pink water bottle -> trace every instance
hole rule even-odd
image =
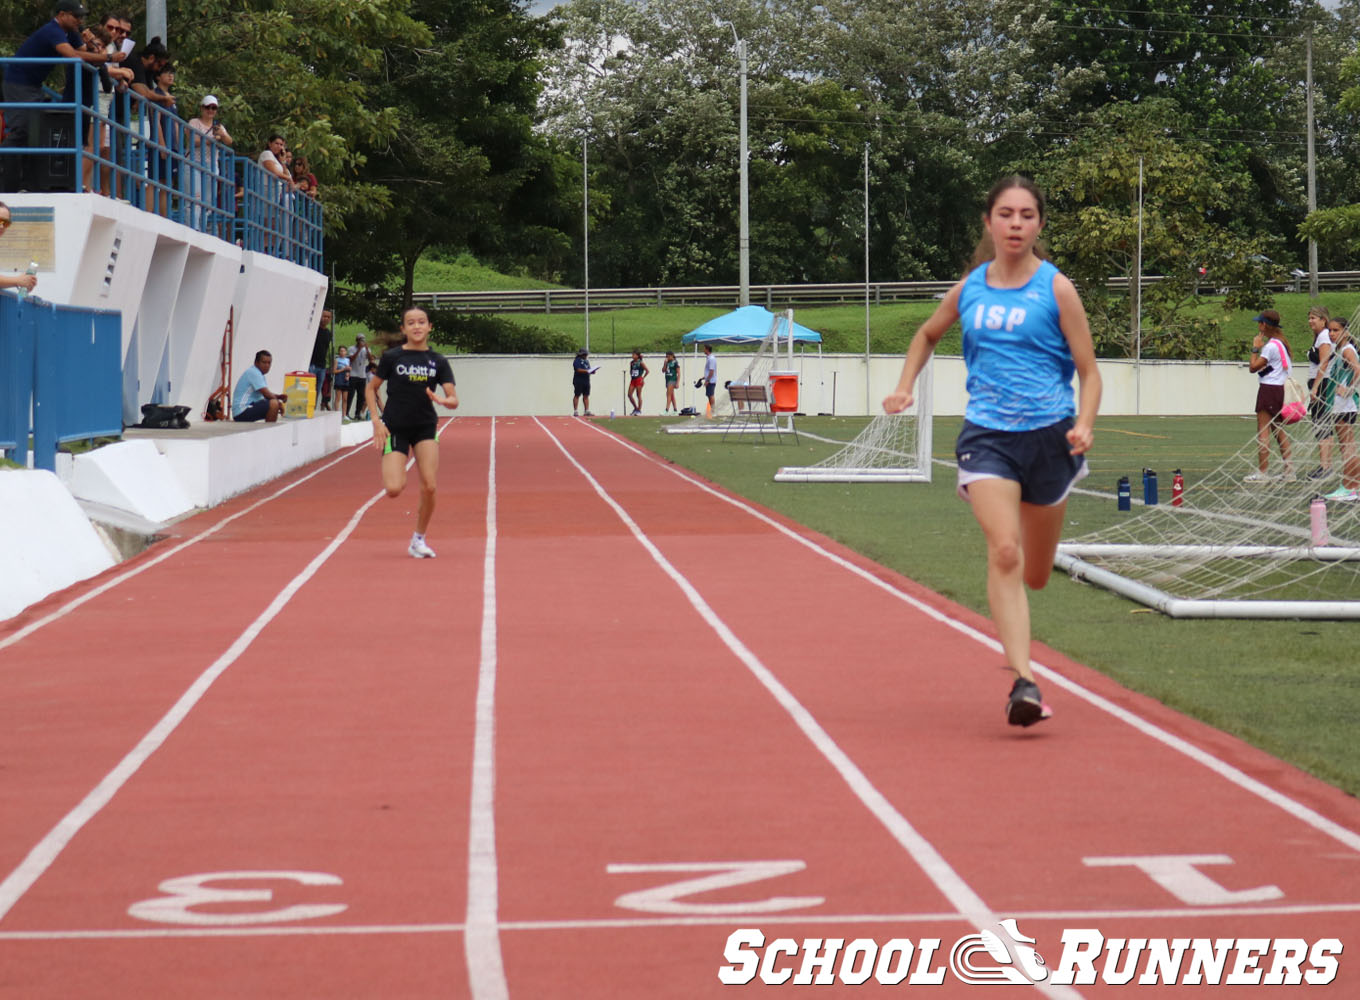
[[[1327,513],[1325,500],[1321,497],[1315,497],[1310,504],[1310,513],[1312,544],[1316,547],[1328,545],[1330,541],[1327,523]]]

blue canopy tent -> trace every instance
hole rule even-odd
[[[822,334],[792,321],[792,309],[783,314],[777,314],[759,305],[748,305],[708,321],[682,336],[682,344],[694,346],[696,354],[700,345],[705,343],[738,345],[759,343],[767,339],[778,325],[778,342],[774,358],[779,359],[779,345],[787,344],[787,364],[793,366],[793,344],[817,344],[820,362]]]
[[[708,343],[744,344],[765,340],[778,316],[761,306],[749,305],[706,322],[683,336],[682,343],[686,345]],[[822,343],[822,335],[795,322],[793,326],[793,341],[800,343]],[[781,329],[781,339],[787,336],[786,329]]]

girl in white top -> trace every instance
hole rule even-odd
[[[1272,426],[1284,465],[1284,479],[1289,480],[1294,478],[1289,438],[1279,417],[1284,401],[1284,385],[1291,365],[1289,345],[1280,327],[1280,316],[1275,310],[1265,310],[1255,318],[1259,329],[1253,341],[1250,370],[1258,375],[1259,383],[1255,408],[1257,421],[1258,459],[1258,471],[1244,478],[1249,483],[1265,482],[1270,479],[1268,472],[1270,431]]]
[[[1357,456],[1355,429],[1357,414],[1356,387],[1360,385],[1360,358],[1349,333],[1345,319],[1329,320],[1335,356],[1329,367],[1322,369],[1323,375],[1317,379],[1315,389],[1328,389],[1321,398],[1325,408],[1327,396],[1331,397],[1331,422],[1335,429],[1335,436],[1340,445],[1342,486],[1325,496],[1330,500],[1355,501],[1360,483],[1360,460]],[[1324,387],[1329,380],[1332,384]]]
[[[1308,325],[1315,338],[1308,353],[1309,368],[1307,386],[1310,392],[1309,415],[1313,425],[1314,436],[1318,443],[1320,464],[1308,474],[1310,479],[1318,479],[1326,477],[1332,469],[1333,422],[1326,406],[1322,405],[1317,392],[1317,377],[1320,371],[1326,370],[1332,352],[1333,344],[1329,328],[1330,315],[1326,307],[1316,306],[1310,309],[1308,315]]]

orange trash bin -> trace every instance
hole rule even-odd
[[[797,372],[773,371],[769,374],[770,398],[770,410],[774,413],[793,413],[798,410],[799,400],[799,377]]]

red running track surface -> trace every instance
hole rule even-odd
[[[416,497],[378,498],[376,455],[356,448],[190,520],[138,559],[50,599],[0,630],[0,998],[686,998],[786,992],[820,977],[819,997],[891,992],[894,969],[930,997],[974,996],[987,978],[1010,977],[997,996],[1141,996],[1149,949],[1184,938],[1187,955],[1157,979],[1157,993],[1360,996],[1360,806],[1331,787],[1036,645],[1052,721],[1022,732],[1003,724],[1003,662],[985,620],[818,536],[738,500],[584,420],[459,419],[443,433],[434,561],[405,555]],[[1082,946],[1096,983],[1061,983]],[[1100,942],[1153,941],[1109,964]],[[1031,937],[1047,969],[1016,964]],[[1194,976],[1251,983],[1194,986]],[[1276,986],[1292,974],[1328,982]]]

